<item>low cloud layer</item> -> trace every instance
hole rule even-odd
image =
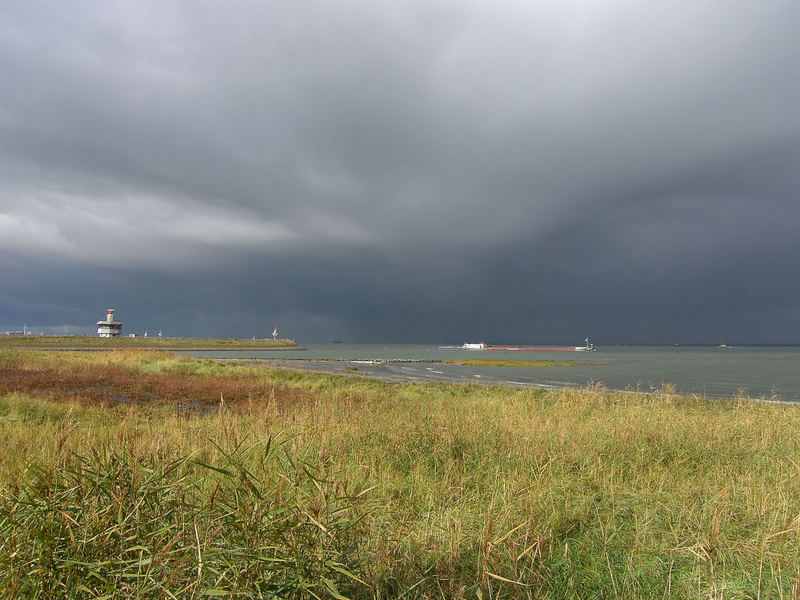
[[[162,329],[170,336],[267,336],[277,323],[283,335],[303,340],[430,342],[579,342],[588,334],[599,343],[800,343],[800,284],[794,275],[800,244],[800,80],[795,76],[800,40],[793,29],[800,15],[797,3],[678,2],[661,8],[630,2],[445,3],[427,2],[265,3],[73,3],[58,7],[35,2],[7,2],[0,28],[0,278],[0,330],[30,325],[49,332],[86,332],[113,305],[130,332]]]

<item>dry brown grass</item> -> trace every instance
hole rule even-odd
[[[281,405],[290,405],[311,400],[316,396],[314,392],[271,383],[265,383],[252,374],[233,377],[218,375],[190,375],[181,371],[161,374],[138,372],[119,365],[108,365],[100,369],[86,365],[74,365],[67,368],[40,366],[0,365],[0,395],[19,393],[46,398],[56,401],[75,400],[85,404],[112,404],[122,402],[159,403],[191,403],[199,408],[216,406],[222,403],[232,407],[242,406],[249,402],[280,398]]]

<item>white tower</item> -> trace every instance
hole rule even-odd
[[[97,332],[99,337],[120,337],[123,323],[115,320],[114,315],[114,309],[110,307],[107,311],[106,319],[102,321],[98,321],[96,324],[98,328]]]

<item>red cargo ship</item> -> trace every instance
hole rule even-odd
[[[510,346],[488,345],[482,342],[478,343],[464,343],[462,349],[477,350],[492,350],[515,351],[595,351],[594,347],[590,342],[587,336],[584,346]]]

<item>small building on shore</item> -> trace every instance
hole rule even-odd
[[[115,320],[113,307],[107,310],[106,320],[99,321],[95,324],[99,327],[97,331],[99,337],[119,337],[121,334],[123,323]]]

